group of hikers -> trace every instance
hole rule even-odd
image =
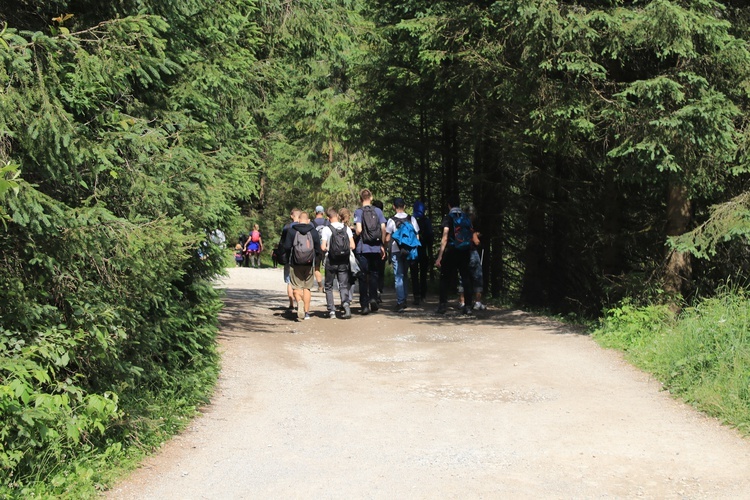
[[[386,220],[382,206],[367,188],[360,192],[361,206],[354,211],[316,206],[313,219],[307,211],[294,208],[290,214],[291,221],[284,227],[274,255],[283,266],[290,311],[300,322],[310,318],[310,305],[313,287],[326,295],[327,314],[331,318],[351,318],[355,279],[359,286],[359,313],[365,316],[380,309],[386,261],[393,265],[396,296],[395,312],[403,312],[407,307],[407,271],[411,276],[413,304],[418,306],[426,297],[427,279],[432,262],[433,233],[431,221],[426,217],[424,203],[419,201],[414,202],[412,215],[407,213],[404,198],[393,198],[394,215]],[[448,199],[448,213],[441,222],[440,244],[434,265],[440,269],[440,289],[438,313],[446,313],[448,297],[457,272],[459,276],[460,314],[471,315],[472,311],[486,309],[481,301],[482,285],[481,258],[478,251],[480,233],[475,231],[471,216],[460,208],[458,198]],[[338,313],[334,299],[334,282],[338,281],[339,301]],[[251,233],[243,247],[250,247],[253,237]],[[262,240],[257,236],[258,254],[262,251]],[[323,278],[321,267],[326,271]]]

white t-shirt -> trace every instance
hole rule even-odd
[[[328,243],[332,237],[332,233],[331,226],[337,229],[340,229],[345,227],[343,223],[339,222],[331,223],[330,222],[330,226],[324,226],[321,230],[320,234],[321,238],[321,243],[325,242],[328,249]],[[353,238],[353,234],[350,228],[346,226],[346,233],[348,238]]]
[[[386,225],[386,234],[393,234],[396,230],[396,225],[393,218],[389,218]],[[416,233],[419,233],[419,226],[417,220],[411,215],[411,223]],[[396,218],[402,219],[406,218],[408,214],[404,212],[398,212],[393,216]]]

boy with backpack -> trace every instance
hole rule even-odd
[[[393,200],[393,207],[396,213],[388,221],[386,225],[386,236],[385,243],[391,254],[391,261],[393,266],[397,299],[396,312],[402,312],[406,309],[407,287],[405,277],[407,266],[418,258],[418,248],[420,244],[418,233],[420,229],[416,219],[405,212],[405,203],[403,198],[398,197]]]
[[[364,189],[359,192],[362,206],[355,211],[354,218],[356,233],[359,238],[355,251],[355,256],[360,269],[359,285],[361,310],[360,314],[365,315],[378,310],[377,298],[379,274],[379,264],[385,257],[385,249],[384,245],[386,220],[381,209],[372,206],[372,194],[368,189]]]
[[[289,306],[288,310],[290,313],[296,310],[298,305],[294,297],[293,290],[290,281],[290,272],[291,272],[289,255],[284,246],[286,242],[286,238],[289,231],[292,226],[298,223],[301,210],[295,207],[290,212],[291,222],[283,227],[276,251],[279,263],[284,265],[283,277],[287,287],[287,294],[289,301]]]
[[[470,219],[459,207],[459,201],[457,196],[450,196],[448,202],[449,213],[443,220],[441,224],[442,235],[440,248],[435,264],[440,270],[440,295],[437,313],[444,314],[447,310],[447,299],[448,291],[455,279],[456,271],[460,274],[465,294],[469,297],[473,297],[473,284],[469,270],[470,250],[473,233],[473,227]],[[469,316],[473,310],[465,305],[461,309],[461,313]]]
[[[340,221],[338,212],[333,208],[329,208],[327,213],[329,224],[323,227],[321,231],[321,249],[327,256],[325,267],[325,286],[326,302],[330,318],[335,320],[336,316],[333,293],[333,280],[338,279],[340,300],[344,312],[343,317],[347,319],[351,318],[349,285],[350,267],[349,261],[351,252],[356,248],[352,231]]]
[[[387,254],[378,262],[378,280],[377,295],[376,300],[378,304],[382,304],[382,294],[384,290],[385,280],[385,271],[387,258]],[[372,206],[378,208],[384,213],[384,203],[380,200],[372,200]],[[388,248],[386,245],[386,254],[388,253]]]
[[[299,222],[291,226],[287,232],[284,247],[290,261],[290,282],[297,305],[297,320],[310,320],[310,313],[311,290],[315,280],[314,275],[314,269],[317,256],[321,253],[320,238],[318,233],[310,222],[309,216],[306,212],[302,212],[299,217]]]

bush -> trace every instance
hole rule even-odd
[[[624,350],[635,364],[653,373],[669,391],[702,410],[750,434],[750,346],[747,339],[750,334],[750,298],[744,290],[725,290],[715,297],[703,299],[674,318],[664,306],[637,307],[626,305],[610,311],[594,335],[603,345]]]

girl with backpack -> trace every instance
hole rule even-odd
[[[260,266],[260,254],[263,249],[262,237],[261,237],[258,224],[254,224],[253,229],[247,241],[245,249],[246,254],[250,257],[250,266],[257,268]]]
[[[348,301],[351,305],[354,299],[354,289],[360,270],[353,252],[351,252],[349,258],[350,270],[348,294],[349,293]],[[356,246],[358,238],[355,231],[355,227],[352,222],[352,212],[346,207],[340,209],[338,213],[340,222],[350,229],[353,235],[354,241]]]

